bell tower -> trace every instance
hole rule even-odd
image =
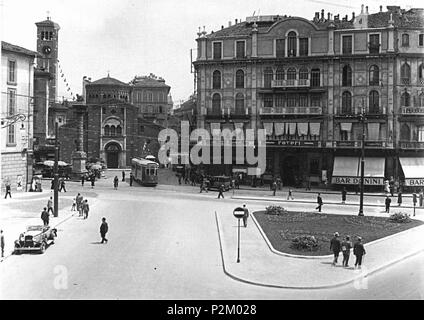
[[[45,71],[50,73],[51,79],[49,82],[49,104],[55,102],[57,99],[58,73],[58,35],[60,28],[58,24],[53,22],[48,13],[47,20],[41,22],[35,23],[37,27],[37,51],[40,55],[37,60],[37,65],[38,69]]]

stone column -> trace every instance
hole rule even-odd
[[[82,174],[87,172],[86,168],[86,164],[87,154],[83,151],[84,139],[84,115],[87,109],[86,105],[75,105],[73,106],[77,113],[77,120],[78,134],[76,144],[76,150],[72,154],[72,173],[74,177],[79,178]]]

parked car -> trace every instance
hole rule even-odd
[[[37,251],[43,254],[49,245],[54,243],[54,240],[57,236],[57,229],[49,227],[51,226],[33,225],[35,226],[28,226],[26,232],[20,234],[19,239],[15,241],[14,253],[17,254],[24,252]]]
[[[219,189],[220,185],[224,184],[224,190],[227,191],[231,189],[231,178],[227,176],[212,176],[209,181],[209,185],[208,189],[210,190],[215,189]]]

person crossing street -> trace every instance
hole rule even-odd
[[[9,180],[7,180],[5,184],[6,189],[6,193],[4,198],[6,199],[9,194],[10,199],[11,197],[12,199],[11,192],[11,185]]]
[[[106,217],[105,219],[103,216],[102,221],[100,228],[101,241],[102,245],[105,241],[107,244],[108,240],[107,238],[106,240],[106,235],[108,231],[108,223],[106,221]]]
[[[249,211],[247,207],[246,208],[246,204],[243,204],[244,213],[243,218],[243,223],[245,228],[247,228],[247,221],[249,217]]]
[[[219,187],[218,191],[219,191],[218,195],[218,199],[220,199],[220,197],[224,198],[224,193],[223,195],[224,190],[224,186],[222,183]]]
[[[317,197],[317,201],[318,205],[315,209],[319,211],[320,213],[322,208],[323,203],[322,198],[320,193],[318,193]]]

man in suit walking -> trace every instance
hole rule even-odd
[[[388,213],[389,213],[390,209],[391,200],[389,196],[387,196],[385,200],[385,212]]]
[[[223,195],[224,190],[224,186],[222,183],[219,187],[219,190],[218,199],[222,196],[223,199],[224,197],[224,193]]]
[[[246,204],[243,204],[244,213],[243,218],[243,222],[245,229],[247,226],[247,222],[249,215],[249,211],[246,206]]]
[[[362,243],[362,238],[360,237],[358,237],[353,249],[353,252],[356,257],[355,266],[356,269],[358,267],[360,270],[361,268],[361,267],[363,255],[367,254],[366,253],[365,249]]]
[[[100,232],[102,240],[101,243],[108,242],[107,238],[106,240],[106,235],[108,231],[108,225],[106,221],[106,217],[105,219],[103,216],[102,221],[100,228]]]
[[[320,213],[322,208],[323,203],[322,198],[319,192],[317,196],[317,200],[318,206],[316,208],[317,211],[317,208]]]
[[[341,243],[339,239],[339,233],[337,232],[335,232],[333,237],[330,242],[330,249],[333,253],[334,257],[332,265],[335,267],[338,261],[338,257],[340,252],[341,247]]]

